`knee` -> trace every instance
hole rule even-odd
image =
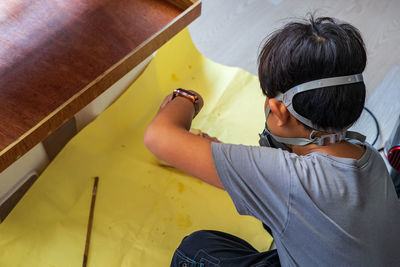
[[[201,230],[192,233],[188,236],[184,237],[179,246],[176,250],[173,256],[171,263],[171,267],[179,266],[193,266],[194,260],[199,250],[203,249],[203,248],[207,247],[207,240],[209,240],[212,231],[205,230]]]
[[[206,230],[201,230],[194,232],[184,238],[178,248],[178,249],[187,253],[192,254],[189,252],[195,253],[200,249],[206,247],[207,247],[207,243],[209,243],[212,238],[214,234],[214,231]]]
[[[202,241],[201,240],[209,238],[211,236],[213,236],[215,231],[209,230],[198,230],[185,237],[183,240],[187,239],[188,241],[193,240],[195,241],[198,240]]]

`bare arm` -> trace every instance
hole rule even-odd
[[[144,136],[144,144],[153,154],[175,167],[210,184],[223,189],[223,186],[219,179],[213,162],[211,150],[211,139],[207,134],[203,137],[197,136],[189,132],[190,127],[195,113],[194,105],[187,99],[178,96],[171,101],[171,95],[168,95],[164,101],[159,111],[150,124],[147,129]],[[202,99],[200,99],[200,110],[202,106]]]

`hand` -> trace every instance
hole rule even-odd
[[[217,137],[212,137],[207,134],[208,133],[203,132],[200,130],[199,129],[191,128],[190,130],[190,134],[191,133],[195,135],[206,139],[212,142],[221,143],[223,143],[216,138]]]
[[[203,131],[201,136],[206,139],[212,142],[219,143],[223,143],[215,137],[213,137],[209,136],[206,132],[205,134]]]

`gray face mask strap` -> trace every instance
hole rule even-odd
[[[285,144],[302,146],[310,144],[314,144],[323,145],[337,143],[345,139],[356,139],[362,142],[366,141],[364,136],[358,133],[344,130],[340,132],[336,132],[332,129],[323,129],[312,124],[310,120],[300,115],[293,109],[292,100],[295,95],[301,92],[332,86],[362,82],[363,80],[362,74],[336,77],[317,80],[301,84],[290,89],[283,94],[276,95],[275,99],[283,102],[292,115],[301,122],[315,130],[311,132],[309,139],[305,138],[287,138],[274,135],[269,129],[267,125],[266,126],[265,131],[277,141]],[[316,134],[321,131],[331,132],[331,134],[316,137]],[[270,112],[269,104],[265,113],[267,119]]]
[[[350,84],[354,83],[363,82],[363,78],[362,74],[357,74],[353,75],[343,76],[338,77],[328,78],[307,82],[296,86],[290,89],[283,94],[279,94],[274,98],[283,102],[291,114],[298,120],[313,129],[328,132],[335,132],[335,130],[330,128],[322,128],[315,125],[308,119],[297,113],[294,109],[292,103],[293,98],[296,94],[307,91],[327,87],[333,86]]]
[[[266,124],[265,130],[268,134],[272,136],[275,140],[284,144],[293,145],[297,145],[302,146],[310,144],[314,140],[312,140],[305,138],[289,138],[277,136],[273,134],[270,130]]]
[[[340,142],[345,139],[346,135],[346,133],[345,132],[341,132],[324,135],[323,135],[319,137],[315,137],[316,135],[319,131],[317,131],[313,130],[310,135],[310,139],[315,141],[312,142],[321,146],[329,144],[332,144]]]
[[[315,135],[320,131],[317,131],[313,130],[310,135],[309,139],[305,138],[289,138],[277,136],[273,134],[270,130],[266,124],[266,126],[265,131],[270,135],[277,141],[282,143],[291,145],[304,146],[310,144],[316,144],[322,146],[324,145],[337,143],[345,139],[346,137],[346,133],[344,132],[337,133],[325,135],[323,135],[319,137],[315,137]]]

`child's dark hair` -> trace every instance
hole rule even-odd
[[[335,19],[327,17],[314,18],[311,15],[309,20],[287,24],[281,29],[273,33],[266,42],[258,58],[258,72],[262,91],[267,97],[274,98],[278,92],[284,92],[293,87],[302,83],[318,79],[362,73],[366,65],[366,55],[365,46],[360,33],[354,26],[346,23],[339,23]],[[320,89],[303,92],[296,95],[293,100],[293,107],[301,115],[311,120],[313,124],[323,128],[331,128],[339,130],[346,128],[355,122],[361,114],[365,99],[365,83],[360,83],[327,87]]]

